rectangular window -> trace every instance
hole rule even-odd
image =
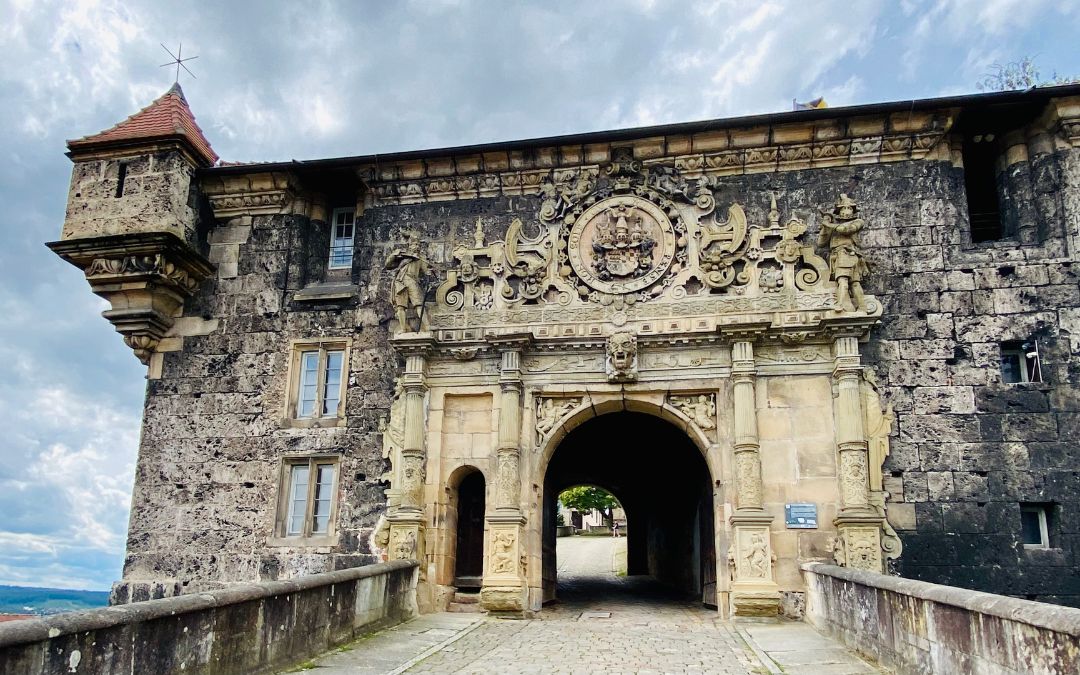
[[[117,184],[115,194],[115,198],[123,197],[128,166],[126,162],[121,162],[118,168],[118,173]]]
[[[333,209],[331,220],[331,239],[329,269],[346,269],[352,267],[355,226],[354,218],[356,213],[354,208]]]
[[[1001,240],[1005,234],[1001,219],[996,170],[997,152],[994,141],[994,134],[970,134],[964,138],[962,147],[965,187],[968,207],[971,237],[973,243]]]
[[[331,536],[333,528],[334,498],[336,488],[337,458],[319,457],[305,458],[290,458],[285,461],[283,476],[283,492],[285,499],[282,510],[285,518],[279,518],[279,530],[283,537],[298,537]]]
[[[290,418],[304,420],[313,420],[326,418],[337,419],[342,417],[342,398],[344,394],[345,374],[346,344],[338,342],[323,343],[318,342],[298,345],[294,359],[295,383],[292,387]]]
[[[1043,548],[1050,548],[1049,525],[1050,507],[1046,505],[1030,504],[1021,504],[1021,541],[1025,548]]]
[[[1000,346],[1000,365],[1003,383],[1018,383],[1041,382],[1042,378],[1040,358],[1037,341],[1032,340],[1024,342],[1016,341],[1003,342]]]

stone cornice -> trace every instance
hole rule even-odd
[[[325,200],[300,188],[298,177],[293,173],[277,171],[259,171],[254,168],[252,173],[239,175],[219,175],[203,177],[202,189],[208,198],[216,219],[227,219],[239,216],[293,214],[308,216],[314,219],[326,220]]]
[[[930,113],[916,112],[726,129],[689,134],[651,137],[626,141],[542,148],[527,153],[515,150],[357,166],[356,173],[369,186],[371,205],[417,203],[511,195],[538,194],[544,180],[560,181],[559,171],[586,168],[597,172],[600,165],[610,162],[614,149],[631,148],[634,158],[646,166],[660,164],[674,167],[687,179],[711,176],[772,172],[924,159],[949,159],[948,145],[941,142],[952,127],[957,111],[950,109]]]

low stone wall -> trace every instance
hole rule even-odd
[[[408,561],[393,562],[307,576],[296,580],[237,585],[224,590],[5,623],[0,626],[0,673],[26,675],[96,675],[141,673],[203,675],[267,673],[302,661],[369,631],[416,616],[417,563]]]
[[[820,630],[838,638],[857,651],[903,673],[1080,674],[1080,610],[816,563],[801,565],[807,585],[806,619]]]

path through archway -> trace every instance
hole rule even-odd
[[[709,606],[716,606],[714,516],[710,473],[701,453],[684,432],[664,420],[643,413],[619,412],[597,416],[574,429],[559,443],[546,469],[544,488],[543,572],[545,602],[565,595],[570,589],[559,585],[556,539],[556,500],[561,490],[574,485],[594,485],[610,491],[621,503],[626,513],[627,574],[631,584],[598,578],[583,588],[593,596],[606,592],[624,594],[628,590],[654,586],[676,596],[697,598]]]

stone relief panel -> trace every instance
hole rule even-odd
[[[518,571],[517,566],[517,537],[515,531],[498,529],[493,531],[491,543],[490,572],[493,575],[516,575]]]
[[[549,397],[544,396],[536,398],[536,419],[535,424],[537,445],[541,444],[544,438],[568,415],[582,403],[582,397]]]
[[[742,526],[736,529],[733,551],[729,557],[731,561],[735,581],[772,581],[772,569],[775,559],[769,544],[769,533],[766,527],[748,527]]]
[[[834,552],[835,561],[839,565],[868,571],[883,572],[882,550],[880,538],[881,530],[877,527],[847,527],[841,529],[836,540]]]
[[[668,397],[668,403],[673,407],[688,417],[694,425],[711,437],[715,434],[707,433],[716,430],[716,394],[693,394],[684,396],[672,395]]]

